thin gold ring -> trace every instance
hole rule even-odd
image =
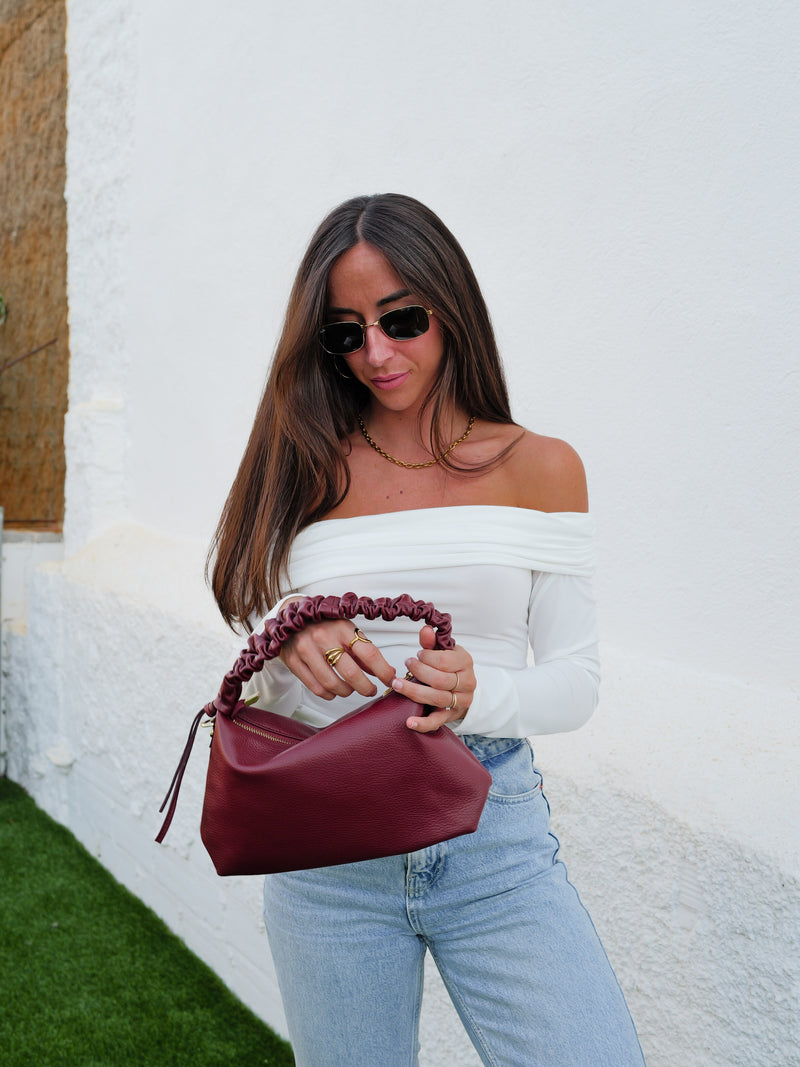
[[[458,689],[459,681],[459,672],[455,671],[456,680],[454,685],[449,692],[454,693]]]
[[[445,710],[457,710],[458,704],[456,691],[452,691],[452,699],[450,703]]]
[[[355,644],[360,641],[367,643],[372,643],[370,639],[366,636],[360,628],[356,627],[354,632],[354,636],[349,643],[349,649],[352,649]]]
[[[324,654],[324,658],[331,668],[334,668],[345,651],[344,648],[338,646],[328,650]]]

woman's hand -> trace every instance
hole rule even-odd
[[[432,627],[425,625],[420,632],[420,642],[422,649],[418,657],[406,659],[406,665],[416,680],[395,678],[391,684],[393,689],[413,700],[440,710],[435,710],[426,716],[411,716],[405,721],[408,727],[419,732],[431,732],[448,722],[457,721],[463,718],[471,705],[477,684],[473,668],[473,659],[465,649],[457,645],[451,650],[435,651],[435,632]]]
[[[350,696],[354,691],[366,697],[376,696],[377,688],[367,675],[375,676],[386,686],[390,686],[395,676],[395,671],[363,631],[347,620],[332,620],[309,625],[285,642],[280,653],[280,659],[308,690],[325,700],[331,700],[338,696]]]

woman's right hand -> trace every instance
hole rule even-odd
[[[396,672],[362,630],[348,620],[331,620],[308,625],[285,642],[280,653],[280,659],[311,693],[326,700],[331,700],[338,696],[350,696],[354,691],[366,697],[376,696],[378,689],[369,676],[373,676],[389,688]],[[326,657],[326,652],[335,663],[335,668]]]

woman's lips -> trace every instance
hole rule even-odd
[[[371,378],[371,383],[377,388],[383,390],[388,390],[396,388],[402,384],[409,376],[409,372],[400,372],[400,373]]]

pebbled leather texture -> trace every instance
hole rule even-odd
[[[459,738],[446,727],[421,735],[404,726],[408,715],[425,713],[423,707],[392,691],[321,729],[247,705],[240,700],[242,684],[279,653],[284,640],[308,624],[323,619],[363,617],[391,619],[403,614],[436,627],[438,648],[452,648],[451,618],[430,605],[407,596],[372,600],[348,594],[340,598],[318,596],[285,606],[249,643],[224,679],[218,696],[202,710],[216,720],[211,747],[200,835],[219,875],[262,874],[319,867],[414,851],[476,829],[491,783],[491,776]],[[171,802],[157,841],[163,840],[175,810],[177,794],[201,714],[194,719],[187,744],[162,809]]]

